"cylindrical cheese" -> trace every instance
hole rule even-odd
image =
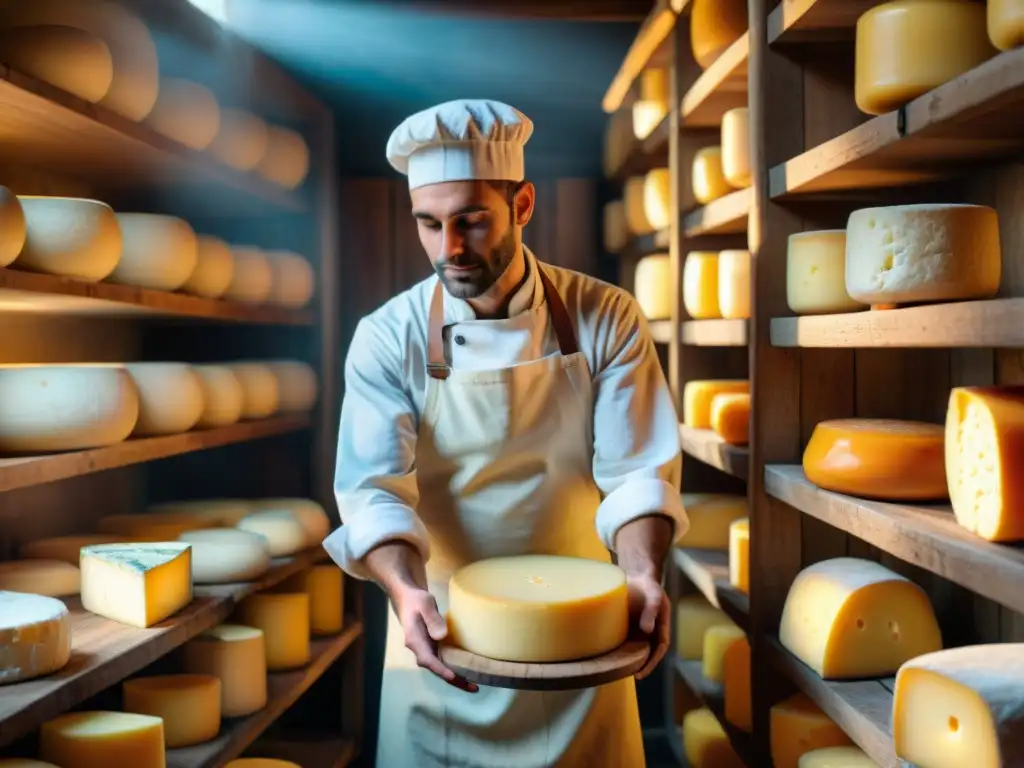
[[[182,654],[182,666],[186,672],[194,674],[207,674],[216,676],[221,681],[221,713],[223,717],[240,717],[249,715],[263,708],[267,702],[267,666],[264,634],[260,629],[232,624],[220,624],[202,633],[184,646]]]
[[[221,681],[216,676],[197,674],[176,674],[160,676],[135,678],[123,682],[122,687],[125,712],[159,717],[163,722],[165,746],[169,749],[186,747],[209,741],[216,737],[220,729],[221,719]]]
[[[255,509],[251,501],[239,499],[223,499],[217,498],[167,502],[150,506],[147,512],[180,520],[198,520],[208,523],[208,527],[233,527],[243,518]]]
[[[165,768],[165,747],[164,724],[160,717],[132,713],[97,711],[84,711],[65,714],[43,723],[40,730],[40,757],[64,768],[94,768],[98,766],[131,766],[135,768]]]
[[[244,402],[244,390],[241,382],[232,370],[226,366],[212,365],[198,365],[191,368],[199,380],[203,394],[203,409],[194,427],[203,429],[229,426],[239,421],[242,414]]]
[[[305,179],[309,170],[309,148],[302,136],[295,131],[278,126],[268,126],[268,142],[266,152],[257,167],[260,174],[266,178],[288,189],[296,189]]]
[[[986,206],[926,204],[855,210],[848,219],[845,272],[846,290],[853,299],[870,304],[884,304],[988,298],[995,296],[999,289],[1001,274],[1001,254],[998,215],[995,210]]]
[[[277,379],[269,365],[257,363],[232,363],[227,365],[238,379],[243,389],[243,396],[242,419],[256,419],[269,417],[277,411],[280,397]]]
[[[667,101],[659,100],[649,100],[639,99],[631,105],[633,132],[636,139],[641,141],[647,138],[665,118],[668,113],[668,106]]]
[[[749,319],[751,309],[751,256],[749,251],[741,250],[726,250],[719,253],[718,260],[718,303],[722,318],[739,319]]]
[[[730,525],[729,534],[729,560],[730,584],[737,589],[745,593],[749,593],[749,518],[744,518],[735,521]]]
[[[702,653],[702,669],[705,679],[720,684],[724,682],[724,658],[727,648],[734,641],[746,638],[745,632],[739,626],[726,624],[709,627],[704,635]]]
[[[722,165],[724,178],[729,185],[736,188],[750,187],[751,180],[750,145],[751,145],[749,111],[747,107],[738,107],[728,111],[723,115],[721,127]]]
[[[310,364],[296,360],[274,360],[266,363],[276,378],[278,386],[278,411],[288,413],[309,411],[315,406],[319,390],[319,384],[316,373]]]
[[[711,429],[711,408],[714,397],[721,393],[749,393],[749,380],[690,380],[684,385],[683,398],[683,422],[686,426],[696,429]]]
[[[673,284],[670,273],[671,262],[668,254],[656,254],[641,258],[636,264],[634,282],[634,294],[642,312],[648,320],[657,320],[670,319],[672,312],[672,298]]]
[[[277,508],[254,511],[238,522],[236,528],[261,535],[268,543],[270,555],[276,557],[292,555],[307,547],[309,534],[297,515],[288,510]]]
[[[186,282],[181,286],[181,290],[187,293],[207,298],[220,298],[228,289],[234,276],[234,256],[229,246],[221,239],[205,235],[197,237],[197,257],[195,267]]]
[[[0,368],[0,451],[10,453],[30,453],[81,450],[106,446],[121,442],[131,434],[139,415],[139,397],[137,388],[127,371],[119,367],[60,366],[27,366],[23,367]]]
[[[749,393],[721,393],[714,396],[711,403],[711,412],[710,417],[712,430],[727,444],[738,446],[746,446],[749,441],[749,430],[751,411],[751,397]]]
[[[6,267],[17,259],[25,244],[27,233],[26,217],[20,201],[16,195],[5,187],[0,186],[0,267]]]
[[[281,584],[278,589],[283,592],[304,592],[309,596],[310,606],[310,628],[312,636],[326,636],[336,634],[342,630],[344,623],[344,585],[343,572],[335,564],[314,566],[291,577]]]
[[[139,436],[151,436],[181,433],[193,429],[204,410],[203,387],[200,378],[188,364],[179,363],[147,362],[126,364],[126,368],[132,377],[139,391],[139,419],[132,434]]]
[[[268,126],[262,119],[248,112],[224,107],[220,113],[220,125],[218,133],[207,149],[213,155],[222,162],[238,170],[245,171],[254,169],[266,154],[268,142]]]
[[[689,521],[689,527],[677,545],[690,549],[705,549],[720,550],[726,548],[729,542],[729,527],[732,522],[748,515],[749,511],[746,497],[735,494],[707,493],[685,493],[680,496]]]
[[[122,537],[114,535],[95,534],[54,537],[38,539],[21,544],[19,551],[20,557],[24,559],[58,560],[77,567],[80,560],[80,551],[82,547],[92,546],[101,544],[116,543],[124,541]]]
[[[623,197],[628,229],[634,235],[643,235],[651,233],[654,228],[648,219],[645,208],[645,176],[634,176],[626,180],[623,190]]]
[[[310,659],[310,615],[309,596],[305,593],[259,593],[246,598],[239,604],[237,621],[242,624],[260,629],[263,633],[265,640],[267,671],[279,671],[293,669],[306,665]]]
[[[233,247],[234,271],[230,284],[223,295],[225,299],[247,303],[262,303],[268,299],[272,290],[273,273],[269,261],[264,253],[259,249],[251,247]]]
[[[31,593],[51,597],[65,597],[80,594],[80,573],[78,567],[61,560],[30,559],[28,560],[0,561],[0,590]]]
[[[25,593],[0,591],[0,686],[26,681],[58,671],[68,663],[71,651],[71,632],[70,615],[64,603],[54,598]]]
[[[668,168],[657,168],[648,172],[644,178],[644,209],[646,219],[654,229],[664,229],[671,225],[673,216],[671,208],[670,191],[671,175]]]
[[[882,114],[899,108],[919,96],[973,68],[995,54],[987,35],[985,9],[982,4],[960,0],[898,0],[875,6],[860,16],[856,28],[855,75],[855,98],[858,108],[869,114]]]
[[[266,538],[258,534],[236,528],[209,528],[183,532],[177,539],[191,544],[192,579],[194,584],[227,584],[253,581],[263,575],[269,568],[271,559],[269,545]]]
[[[468,651],[488,658],[517,662],[562,662],[602,655],[615,649],[625,642],[628,632],[628,599],[625,574],[618,566],[589,559],[540,555],[527,555],[482,560],[460,568],[451,579],[449,589],[448,624],[451,640]]]
[[[692,165],[691,178],[692,189],[695,199],[702,204],[707,204],[733,191],[725,178],[722,161],[722,148],[718,146],[709,146],[698,149],[694,156]]]
[[[692,594],[680,597],[675,607],[675,621],[676,625],[675,652],[681,660],[700,660],[703,652],[703,641],[706,631],[713,626],[735,624],[722,610],[710,604],[702,594]]]
[[[302,525],[306,533],[307,546],[319,546],[327,536],[330,530],[330,521],[325,511],[321,505],[311,499],[297,498],[270,498],[253,500],[251,504],[252,511],[284,511],[294,516]]]
[[[624,201],[620,199],[607,203],[604,208],[603,223],[603,242],[605,251],[609,253],[617,253],[625,247],[628,241],[629,233],[626,217]]]
[[[796,314],[820,314],[850,312],[864,309],[865,305],[852,299],[846,289],[846,230],[825,230],[791,234],[788,240],[786,273],[787,289],[787,305]]]
[[[719,256],[718,252],[702,251],[694,251],[687,254],[683,269],[683,304],[690,317],[696,320],[721,318],[718,281],[719,275]]]
[[[987,29],[990,40],[995,47],[1004,51],[1010,50],[1024,44],[1024,3],[1019,0],[987,0]]]
[[[266,254],[272,273],[272,287],[268,298],[270,302],[287,308],[298,309],[306,306],[312,298],[315,290],[314,274],[313,269],[309,262],[297,254],[285,251],[271,251]]]
[[[121,258],[123,242],[118,220],[110,206],[98,201],[73,198],[30,196],[19,196],[26,222],[27,233],[23,249],[17,259],[18,267],[33,271],[63,276],[86,282],[98,282],[112,273]]]
[[[180,218],[157,214],[131,213],[117,213],[117,218],[123,237],[123,249],[120,261],[107,279],[111,282],[158,290],[173,291],[184,285],[195,269],[198,251],[196,234],[189,224]]]
[[[3,51],[3,61],[16,70],[58,87],[84,100],[94,103],[101,101],[109,91],[114,78],[113,62],[110,50],[103,40],[86,31],[69,26],[50,24],[11,28],[0,31],[0,47]]]
[[[220,124],[220,109],[216,97],[209,89],[197,83],[175,78],[165,78],[161,80],[157,102],[145,121],[158,132],[169,138],[193,149],[202,150],[210,144],[219,132]]]
[[[748,27],[747,12],[747,4],[742,0],[695,0],[691,3],[690,24],[691,46],[694,59],[702,69],[706,69],[734,42],[741,37]]]
[[[736,753],[722,725],[710,709],[704,707],[686,712],[683,718],[681,731],[686,764],[694,768],[742,768],[743,763]]]

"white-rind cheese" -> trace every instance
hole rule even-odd
[[[157,132],[192,149],[201,150],[206,148],[218,134],[220,127],[220,109],[217,99],[209,89],[197,83],[175,78],[165,78],[161,80],[157,102],[146,120]]]
[[[253,581],[263,575],[269,568],[271,559],[269,545],[266,538],[259,534],[236,528],[208,528],[186,531],[179,536],[179,540],[190,544],[192,549],[192,579],[194,584],[227,584]]]
[[[32,271],[68,277],[85,282],[97,282],[109,276],[117,266],[122,254],[123,240],[118,220],[110,206],[102,202],[84,199],[40,196],[19,196],[25,219],[27,232],[23,247],[17,260],[18,267]]]
[[[66,666],[71,654],[71,634],[70,615],[64,603],[53,598],[32,594],[0,591],[0,685],[13,684],[53,673]]]
[[[244,389],[239,379],[231,369],[225,366],[211,365],[198,365],[191,368],[199,379],[203,394],[203,408],[195,427],[203,429],[229,426],[238,422],[242,414],[244,402]]]
[[[195,267],[187,281],[180,287],[183,292],[206,298],[218,298],[226,292],[232,281],[234,273],[234,256],[230,248],[223,240],[210,236],[202,235],[197,237],[197,257]]]
[[[156,214],[134,213],[117,213],[116,217],[123,236],[123,248],[121,257],[107,281],[156,290],[173,291],[182,287],[190,277],[196,266],[198,258],[198,246],[196,234],[188,222],[176,217]]]
[[[189,365],[182,363],[147,362],[126,364],[126,368],[137,386],[140,400],[139,415],[133,434],[139,436],[151,436],[181,433],[193,428],[204,411],[204,393],[202,381]]]
[[[242,519],[236,527],[242,530],[258,534],[268,542],[271,557],[290,556],[307,547],[309,534],[296,514],[288,510],[276,508],[255,511]]]
[[[274,510],[287,512],[296,517],[305,529],[307,536],[307,546],[319,546],[326,537],[330,531],[330,521],[326,512],[320,504],[310,499],[298,498],[270,498],[254,500],[251,504],[253,511],[263,511]]]
[[[0,47],[3,51],[4,62],[18,71],[51,84],[93,104],[101,101],[109,91],[114,78],[113,62],[110,50],[103,40],[88,32],[74,27],[54,24],[39,25],[0,30]]]

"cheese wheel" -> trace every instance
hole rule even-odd
[[[644,235],[653,232],[654,228],[647,216],[645,206],[645,176],[634,176],[626,180],[623,189],[623,197],[628,229],[632,235]]]
[[[225,299],[247,303],[263,303],[270,297],[272,289],[273,273],[269,261],[264,253],[259,249],[250,247],[235,247],[232,249],[234,260],[234,271],[230,284],[223,295]]]
[[[725,443],[736,446],[744,446],[748,444],[751,412],[751,402],[749,393],[723,393],[713,396],[711,404],[711,428]]]
[[[999,50],[1007,51],[1024,44],[1024,4],[1019,0],[987,0],[987,30],[990,41]]]
[[[270,303],[293,309],[299,309],[307,306],[315,293],[315,278],[313,268],[307,260],[297,254],[285,251],[271,251],[266,254],[272,273],[272,285],[269,297]]]
[[[642,141],[652,134],[654,130],[658,127],[668,114],[668,103],[664,100],[651,100],[639,99],[631,104],[632,123],[633,133],[636,139]]]
[[[807,752],[821,748],[833,746],[848,746],[854,744],[848,735],[837,725],[805,694],[799,693],[772,706],[770,712],[770,736],[772,763],[775,768],[798,768],[800,757]]]
[[[691,4],[690,21],[691,46],[694,59],[702,69],[706,69],[734,42],[741,37],[747,29],[747,4],[742,0],[693,0]]]
[[[234,256],[229,246],[219,238],[204,235],[197,237],[196,262],[194,269],[185,283],[181,286],[181,290],[187,293],[206,298],[219,298],[227,291],[233,279],[234,271]]]
[[[626,217],[624,201],[620,199],[609,202],[604,206],[603,225],[603,242],[605,251],[609,253],[618,253],[628,244],[629,232]]]
[[[750,153],[751,142],[749,112],[748,107],[738,107],[725,112],[722,118],[721,129],[722,165],[724,178],[729,185],[736,188],[750,187],[752,180]]]
[[[53,673],[63,668],[71,657],[71,632],[70,615],[64,603],[54,598],[25,593],[0,591],[0,686],[22,682]]]
[[[187,431],[196,425],[204,409],[202,380],[189,365],[181,363],[148,362],[125,364],[139,391],[139,418],[132,435],[139,436],[149,436],[173,434]]]
[[[681,498],[689,523],[689,527],[681,539],[677,542],[678,546],[693,549],[705,549],[720,550],[728,547],[730,525],[737,519],[745,518],[749,513],[746,497],[734,494],[706,493],[683,493]]]
[[[186,747],[209,741],[217,736],[221,723],[221,681],[213,675],[189,674],[174,674],[125,680],[122,684],[124,707],[126,712],[152,716],[163,720],[165,748],[172,749]]]
[[[290,761],[267,758],[240,758],[232,761],[226,764],[224,768],[301,768],[303,767]]]
[[[271,557],[290,556],[308,547],[308,533],[298,517],[290,511],[281,509],[266,509],[252,512],[237,523],[237,529],[258,534],[268,542]]]
[[[221,624],[205,631],[185,645],[182,652],[182,667],[187,673],[213,675],[221,681],[221,717],[242,717],[255,713],[267,705],[267,667],[264,634],[260,629],[233,624]]]
[[[289,513],[300,522],[306,533],[307,546],[319,546],[330,532],[330,521],[324,508],[318,503],[310,499],[296,498],[269,498],[255,500],[251,502],[252,511],[281,511]]]
[[[851,298],[846,288],[846,251],[847,239],[845,230],[824,230],[792,234],[788,239],[786,273],[786,294],[788,307],[796,314],[820,314],[850,312],[865,309],[865,305]]]
[[[840,746],[813,750],[805,753],[799,758],[798,768],[877,768],[877,763],[859,748],[854,746]]]
[[[174,541],[183,533],[187,531],[218,526],[223,524],[216,517],[182,512],[167,511],[165,512],[138,514],[119,514],[103,516],[96,521],[96,528],[100,533],[117,535],[130,541],[159,540]]]
[[[712,605],[700,594],[683,596],[678,600],[675,608],[676,626],[676,655],[683,660],[698,660],[702,659],[704,636],[707,630],[714,626],[734,626],[734,622],[720,610]]]
[[[1024,710],[1021,706],[1021,693],[1024,687],[1024,643],[993,643],[941,650],[909,660],[900,669],[896,677],[892,715],[893,738],[896,756],[913,764],[933,768],[1001,768],[1024,764]]]
[[[750,536],[749,519],[745,518],[732,522],[729,529],[729,562],[730,584],[737,589],[744,593],[749,593],[749,540]]]
[[[264,177],[288,189],[295,189],[304,181],[308,173],[310,160],[309,149],[303,137],[295,131],[279,126],[269,126],[267,150],[257,166],[258,172]]]
[[[686,426],[696,429],[708,429],[712,428],[711,415],[712,402],[716,394],[727,393],[749,393],[749,380],[693,380],[684,384],[683,402],[684,409],[683,422]]]
[[[668,168],[656,168],[647,173],[644,179],[644,209],[646,219],[654,229],[664,229],[670,226],[673,218],[671,209],[670,190],[671,175]]]
[[[702,653],[702,673],[707,680],[720,684],[724,682],[725,664],[725,654],[731,644],[737,640],[746,638],[745,632],[739,627],[735,625],[717,625],[708,628],[704,635]]]
[[[51,763],[25,758],[0,758],[0,768],[60,768]]]
[[[277,411],[279,404],[279,389],[277,379],[269,365],[257,363],[232,363],[227,365],[238,379],[242,387],[243,393],[242,419],[256,419],[269,417]]]
[[[96,766],[131,766],[135,768],[165,768],[165,747],[164,724],[160,717],[132,713],[97,711],[70,712],[43,723],[40,730],[40,756],[65,768],[92,768]]]
[[[733,191],[725,178],[722,161],[722,149],[719,145],[700,148],[694,155],[691,174],[692,191],[696,200],[702,204],[707,204]]]
[[[986,206],[927,204],[864,209],[853,212],[848,219],[845,274],[846,289],[853,299],[870,304],[880,304],[988,298],[995,296],[999,289],[1001,274],[1001,255],[998,216],[995,210]]]
[[[5,267],[15,261],[24,247],[27,235],[27,228],[25,215],[20,201],[16,195],[5,187],[0,186],[0,234],[0,267]]]
[[[899,108],[916,98],[972,69],[996,53],[987,36],[985,8],[982,4],[955,0],[897,0],[875,6],[861,15],[856,26],[854,91],[857,108],[868,114],[882,114]]]
[[[803,468],[808,480],[824,489],[855,496],[888,500],[922,501],[944,499],[948,494],[944,462],[944,429],[938,425],[919,422],[882,419],[842,419],[821,422],[816,425],[803,455]]]
[[[310,659],[310,615],[309,596],[305,593],[272,593],[257,593],[244,599],[239,605],[237,612],[238,623],[257,628],[263,632],[265,642],[267,670],[272,672],[294,669],[306,665]]]
[[[702,251],[693,251],[687,254],[683,268],[683,304],[690,317],[695,320],[720,318],[722,316],[719,304],[719,256],[718,252]]]
[[[17,261],[18,267],[32,271],[68,277],[84,282],[97,282],[109,276],[118,264],[122,253],[122,234],[116,215],[106,203],[86,199],[35,196],[19,196],[26,223],[26,239]]]
[[[617,648],[625,642],[628,631],[628,596],[624,572],[617,566],[588,559],[542,555],[526,555],[482,560],[457,569],[449,584],[448,625],[451,641],[468,651],[488,658],[518,662],[562,662],[602,655]]]
[[[634,295],[644,316],[649,320],[662,320],[672,318],[672,297],[671,262],[668,254],[656,254],[643,257],[637,262],[634,279]]]
[[[52,597],[76,596],[80,590],[80,575],[78,567],[60,560],[30,559],[28,560],[0,561],[0,590],[31,593]]]
[[[691,768],[745,768],[745,765],[736,752],[722,726],[710,709],[706,707],[685,712],[682,724],[682,737],[687,766]]]
[[[730,643],[726,649],[723,658],[724,712],[727,722],[745,733],[751,733],[753,729],[752,710],[751,649],[748,638],[743,636]]]
[[[724,250],[718,254],[718,307],[723,318],[734,319],[749,319],[751,312],[751,256],[748,250]]]
[[[319,391],[319,382],[315,371],[309,364],[296,360],[276,360],[265,363],[277,379],[278,391],[278,411],[286,413],[307,412],[315,406]]]
[[[28,453],[79,450],[108,446],[122,441],[131,434],[139,415],[139,394],[127,371],[117,367],[57,366],[27,366],[10,368],[0,367],[0,451],[8,453]]]
[[[876,562],[857,558],[839,557],[811,564],[798,574],[788,593],[780,621],[779,637],[781,644],[824,679],[851,679],[884,677],[893,674],[907,660],[942,648],[941,632],[927,594],[916,584]]]
[[[233,527],[243,518],[253,511],[253,502],[239,499],[201,499],[197,500],[167,502],[150,506],[146,517],[158,516],[184,522],[189,521],[207,523],[211,527]],[[140,516],[134,515],[129,517],[134,519]]]
[[[637,81],[640,100],[663,101],[667,102],[670,96],[669,73],[668,69],[661,67],[646,67],[641,72]]]
[[[241,171],[248,171],[256,168],[266,153],[269,139],[268,126],[262,119],[248,112],[230,108],[221,108],[219,130],[207,150],[219,160],[229,166]]]
[[[229,426],[239,421],[243,411],[245,393],[241,381],[229,367],[216,365],[192,366],[192,370],[198,378],[202,391],[203,408],[194,427],[203,429]]]
[[[192,579],[194,584],[224,584],[254,581],[267,572],[271,559],[268,541],[261,535],[236,528],[208,528],[182,532],[177,539],[192,545]]]
[[[22,559],[57,560],[77,567],[80,559],[80,551],[82,547],[124,541],[121,537],[113,535],[97,534],[89,535],[74,535],[39,539],[21,544],[19,552]]]
[[[162,78],[157,102],[145,121],[157,132],[179,143],[196,150],[206,149],[218,134],[220,126],[220,109],[217,99],[209,89],[197,83],[182,79]]]
[[[40,25],[0,30],[0,41],[5,63],[14,69],[62,89],[86,101],[97,103],[106,96],[113,81],[113,63],[110,50],[104,41],[87,31],[64,25]]]
[[[310,606],[310,631],[313,636],[326,636],[338,634],[344,626],[344,585],[343,572],[335,564],[314,566],[291,577],[278,586],[278,591],[287,592],[303,592],[309,596]]]
[[[117,266],[106,279],[111,282],[156,290],[173,291],[184,285],[194,271],[198,257],[197,236],[188,223],[177,217],[155,214],[133,213],[119,213],[115,214],[123,236],[123,251]]]

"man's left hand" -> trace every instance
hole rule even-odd
[[[651,653],[643,668],[634,675],[637,680],[644,679],[655,669],[667,652],[670,639],[671,606],[668,597],[660,581],[647,574],[627,575],[630,611],[631,626],[643,636],[649,638],[651,645]]]

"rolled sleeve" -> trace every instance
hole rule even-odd
[[[374,326],[371,320],[363,319],[357,328],[346,360],[345,373],[345,395],[342,405],[334,489],[343,525],[322,542],[325,550],[345,572],[359,579],[371,578],[362,559],[374,548],[389,541],[404,541],[418,548],[425,561],[429,556],[429,545],[426,529],[415,513],[418,497],[415,469],[415,452],[418,421],[411,400],[402,382],[400,352],[397,344]]]
[[[680,492],[682,462],[677,415],[649,329],[631,296],[619,296],[606,335],[611,355],[595,376],[594,441],[593,475],[604,496],[596,515],[597,531],[605,546],[613,552],[616,533],[624,525],[645,516],[662,514],[674,522],[673,541],[677,541],[690,527],[681,501]]]

